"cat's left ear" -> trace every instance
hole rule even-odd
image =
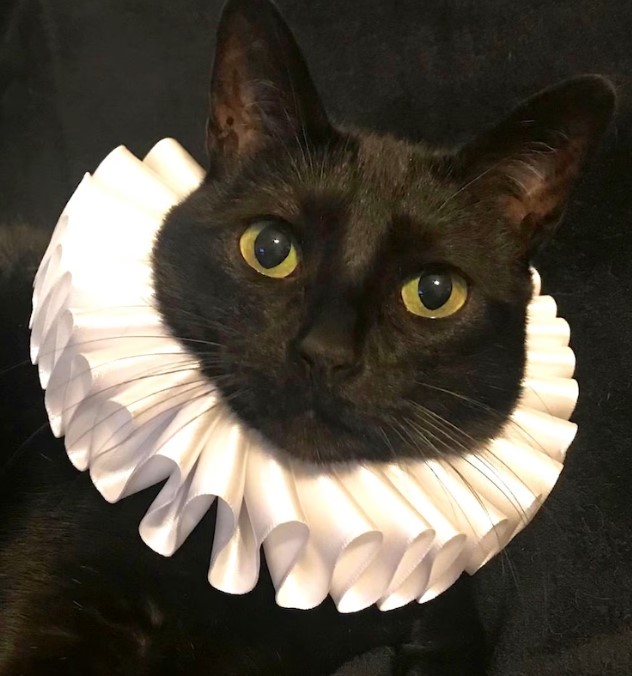
[[[600,141],[609,124],[615,108],[615,91],[613,85],[601,76],[587,75],[568,80],[541,92],[521,105],[506,119],[493,129],[462,149],[457,156],[457,164],[464,191],[472,192],[476,198],[498,199],[505,217],[516,230],[524,244],[525,253],[530,256],[560,221],[571,189],[584,164]]]
[[[217,43],[211,83],[209,116],[207,126],[207,146],[210,157],[210,174],[220,173],[251,157],[267,144],[276,140],[288,145],[293,142],[317,142],[326,138],[332,130],[300,51],[290,31],[274,5],[268,0],[229,0],[222,11],[217,34]]]

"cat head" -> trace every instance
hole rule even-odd
[[[314,462],[427,458],[466,451],[494,436],[504,425],[519,396],[525,361],[525,315],[531,289],[529,266],[532,255],[560,221],[574,181],[608,125],[614,106],[614,88],[600,76],[582,76],[563,82],[527,100],[497,126],[461,148],[445,151],[388,137],[342,129],[330,123],[296,43],[274,6],[266,0],[229,0],[220,21],[211,86],[207,138],[209,168],[205,183],[167,216],[154,250],[155,288],[159,309],[171,331],[202,363],[204,376],[219,389],[236,415],[251,428],[294,457]]]

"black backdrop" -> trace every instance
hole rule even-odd
[[[476,575],[474,588],[485,624],[496,646],[493,674],[632,674],[632,412],[630,390],[632,367],[632,41],[632,4],[627,0],[346,0],[278,0],[278,4],[298,38],[332,118],[443,143],[458,142],[498,117],[519,99],[556,80],[585,71],[609,75],[620,88],[620,109],[616,124],[600,154],[576,190],[563,229],[538,262],[548,290],[554,293],[572,326],[581,393],[575,419],[581,427],[561,479],[546,508],[506,552]],[[201,161],[207,82],[220,0],[2,0],[0,11],[0,89],[2,97],[0,131],[0,218],[4,221],[26,221],[48,230],[83,173],[93,169],[108,151],[120,143],[141,154],[162,136],[174,136]],[[378,660],[358,667],[358,673],[381,673]]]

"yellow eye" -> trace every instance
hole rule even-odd
[[[467,298],[468,290],[466,281],[459,275],[453,272],[445,271],[423,273],[411,279],[402,286],[401,293],[403,301],[408,311],[419,316],[432,319],[444,318],[454,314],[463,306]]]
[[[274,221],[260,221],[247,228],[240,238],[240,251],[246,262],[256,271],[266,276],[274,278],[283,278],[288,276],[297,268],[299,261],[298,251],[293,239],[284,227]]]

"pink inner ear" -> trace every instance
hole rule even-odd
[[[551,218],[560,214],[582,165],[586,149],[581,140],[568,140],[558,148],[548,146],[547,150],[540,151],[536,150],[509,159],[498,167],[498,172],[503,174],[510,183],[510,195],[501,198],[506,215],[511,223],[519,224],[529,215],[535,228],[541,222],[546,225]]]
[[[290,31],[273,3],[257,0],[229,0],[220,17],[211,85],[209,120],[207,126],[207,144],[210,158],[211,174],[239,165],[241,161],[251,157],[272,140],[296,140],[300,134],[301,139],[316,141],[329,138],[332,131],[300,51]]]
[[[252,108],[242,104],[235,106],[232,102],[216,104],[215,112],[217,127],[216,135],[217,141],[223,152],[233,154],[245,154],[254,152],[259,145],[257,127],[251,113]],[[236,96],[240,97],[240,92],[235,92]]]
[[[257,145],[257,132],[260,122],[257,118],[257,105],[248,76],[248,66],[245,49],[240,35],[231,35],[217,57],[222,60],[224,65],[214,92],[213,111],[214,133],[218,147],[225,153],[234,155],[255,152]]]
[[[461,150],[459,154],[464,172],[463,180],[468,188],[499,205],[509,222],[517,228],[529,250],[534,249],[558,222],[578,174],[605,132],[614,110],[615,94],[612,85],[601,76],[587,75],[568,80],[537,94],[516,109],[501,123]]]

